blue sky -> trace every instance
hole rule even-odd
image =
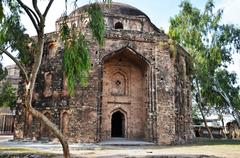
[[[179,12],[179,5],[181,2],[181,0],[113,0],[113,2],[117,2],[126,3],[135,7],[141,10],[148,15],[152,22],[159,28],[163,28],[167,33],[169,25],[169,19],[175,15]],[[216,8],[224,8],[224,13],[222,21],[224,23],[231,23],[240,25],[240,0],[214,0]],[[45,31],[50,32],[55,31],[55,23],[56,19],[60,17],[64,10],[64,0],[55,0],[52,7],[49,12],[46,22],[46,26]],[[234,64],[229,65],[229,70],[237,72],[237,73],[240,78],[240,55],[234,55]],[[27,33],[31,35],[36,35],[35,31],[30,21],[25,17],[27,16],[22,16],[22,20],[25,25],[27,29]],[[203,9],[205,4],[208,0],[190,0],[191,3],[198,8]],[[79,0],[78,6],[81,6],[85,4],[89,3],[89,0]],[[4,57],[4,65],[8,65],[13,63],[8,59]],[[46,1],[41,0],[43,1],[39,1],[40,6],[44,6]],[[24,0],[22,1],[28,5],[31,4],[29,0]],[[72,3],[68,8],[70,11],[73,7]],[[94,0],[91,1],[94,2]]]
[[[148,15],[151,20],[158,28],[162,28],[167,32],[169,25],[169,18],[174,16],[175,15],[179,12],[179,6],[181,2],[181,0],[113,0],[113,2],[117,2],[124,3],[131,5],[141,10]],[[52,7],[48,15],[47,19],[46,32],[51,32],[55,30],[55,21],[64,11],[64,0],[55,0],[53,4],[54,7]],[[203,9],[205,4],[208,0],[190,0],[191,3],[195,6],[199,8]],[[29,23],[28,28],[28,30],[31,35],[35,34],[35,32],[29,21],[24,17],[23,16],[23,20],[25,23]],[[240,1],[238,0],[215,0],[216,5],[217,7],[221,5],[224,1]],[[89,3],[89,0],[78,0],[78,6],[81,6]],[[70,12],[73,8],[73,4],[70,3],[68,7]],[[31,4],[29,0],[22,0],[27,4]],[[44,6],[44,1],[40,1],[42,6]]]
[[[141,10],[148,15],[153,23],[159,28],[161,27],[162,28],[166,31],[168,30],[169,24],[169,18],[174,16],[175,15],[179,12],[179,6],[181,2],[181,0],[157,0],[153,1],[147,0],[140,0],[142,1],[136,0],[114,0],[117,2],[126,3],[131,5]],[[191,2],[195,5],[199,7],[199,8],[203,8],[205,4],[206,0],[192,0]]]

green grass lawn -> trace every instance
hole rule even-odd
[[[91,150],[72,149],[71,152],[75,157],[90,157],[88,158],[95,157],[108,157],[119,158],[122,154],[124,158],[125,157],[148,157],[152,155],[193,155],[206,155],[214,157],[240,158],[240,140],[236,140],[218,139],[211,140],[206,138],[197,138],[194,142],[187,144],[183,145],[161,146],[99,146]],[[13,155],[11,156],[20,155],[24,155],[29,154],[40,155],[40,157],[45,158],[59,157],[59,155],[62,155],[62,150],[58,150],[52,151],[26,147],[8,147],[0,146],[0,158],[7,156],[3,154]]]
[[[226,139],[213,139],[213,140],[205,138],[205,139],[203,138],[199,138],[201,139],[197,139],[192,143],[195,145],[240,145],[240,140]]]
[[[0,146],[0,158],[5,158],[9,156],[10,155],[15,158],[17,156],[23,157],[25,158],[25,156],[30,154],[31,155],[37,155],[42,157],[51,158],[56,156],[58,154],[54,154],[45,150],[39,150],[30,148],[22,147],[4,147]]]

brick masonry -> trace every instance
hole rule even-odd
[[[47,35],[44,51],[43,60],[38,76],[34,97],[34,107],[41,111],[56,124],[71,142],[97,142],[109,139],[116,136],[134,140],[143,140],[157,143],[158,144],[175,144],[188,142],[192,139],[191,124],[191,88],[189,76],[187,69],[187,62],[188,55],[182,47],[176,46],[176,51],[171,51],[168,36],[154,26],[146,15],[139,10],[129,5],[117,3],[113,3],[111,7],[102,6],[106,26],[105,41],[104,47],[100,48],[92,37],[91,32],[88,27],[88,20],[83,10],[86,6],[81,7],[70,14],[68,21],[70,27],[76,27],[83,31],[89,43],[89,48],[92,65],[90,72],[89,85],[84,88],[77,85],[74,96],[69,96],[67,92],[66,83],[63,71],[63,57],[64,49],[60,41],[58,32],[61,24],[61,18],[56,23],[56,32]],[[52,134],[39,122],[26,113],[19,107],[16,114],[15,133],[15,138],[20,139],[24,138],[43,139],[53,138]]]

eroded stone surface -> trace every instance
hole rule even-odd
[[[68,24],[77,28],[85,28],[83,31],[89,43],[89,50],[91,58],[92,66],[90,73],[89,84],[86,88],[76,87],[74,96],[68,96],[66,85],[66,80],[63,73],[63,47],[59,41],[59,36],[58,32],[46,35],[48,38],[45,45],[43,60],[38,76],[35,90],[34,101],[34,107],[46,114],[61,130],[71,142],[96,142],[109,139],[115,136],[123,137],[129,139],[143,140],[161,144],[183,143],[192,139],[191,126],[191,90],[186,60],[188,55],[181,47],[177,46],[176,52],[171,52],[168,37],[154,26],[146,15],[137,9],[127,5],[117,3],[113,3],[111,7],[103,7],[104,17],[106,26],[105,41],[104,47],[100,48],[92,37],[91,32],[88,27],[88,18],[84,16],[82,7],[71,13]],[[18,107],[15,128],[15,138],[20,138],[27,137],[40,139],[44,137],[52,137],[41,123],[23,111]],[[56,30],[59,30],[61,19],[56,22]]]

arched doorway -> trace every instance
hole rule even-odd
[[[102,94],[102,99],[100,124],[101,128],[101,139],[105,140],[109,139],[113,137],[123,137],[129,139],[133,139],[144,140],[147,136],[147,130],[148,120],[147,116],[148,100],[148,72],[149,66],[147,61],[145,61],[145,58],[133,50],[129,48],[124,48],[120,50],[106,55],[103,59],[103,67]],[[120,109],[122,110],[115,110]]]
[[[119,111],[116,112],[112,114],[111,125],[111,137],[124,137],[125,125],[125,119],[123,113],[122,113]]]

